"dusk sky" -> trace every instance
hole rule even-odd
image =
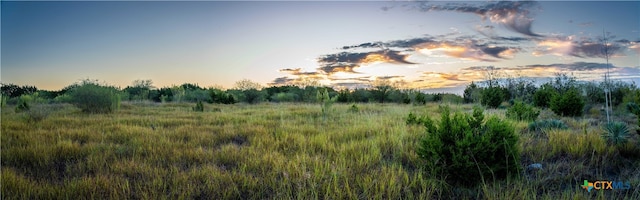
[[[459,88],[473,81],[483,80],[488,69],[510,76],[539,78],[552,76],[558,72],[570,73],[582,80],[601,80],[606,70],[606,62],[601,51],[604,43],[599,41],[605,31],[610,33],[608,48],[611,52],[612,78],[640,82],[640,1],[606,2],[586,1],[494,2],[477,1],[395,2],[242,2],[15,2],[1,1],[1,82],[35,86],[40,89],[57,90],[87,77],[123,87],[138,79],[151,79],[156,87],[195,83],[204,87],[216,85],[231,89],[236,81],[248,79],[265,85],[298,84],[313,81],[329,86],[350,87],[366,85],[377,80],[389,80],[407,88]]]

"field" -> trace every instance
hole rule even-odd
[[[438,117],[438,103],[421,106],[394,104],[357,104],[358,111],[348,111],[352,104],[335,104],[325,118],[319,104],[265,103],[256,105],[244,104],[225,105],[205,104],[205,112],[192,112],[194,104],[131,102],[123,102],[119,110],[111,114],[86,114],[71,105],[40,105],[33,108],[49,115],[40,120],[29,120],[27,113],[15,113],[12,105],[2,109],[1,158],[2,199],[102,199],[320,199],[586,199],[591,198],[640,199],[640,152],[639,137],[633,132],[630,141],[622,146],[609,145],[601,137],[601,119],[588,114],[578,118],[562,118],[545,109],[539,118],[546,119],[562,119],[570,128],[566,130],[553,130],[543,136],[527,130],[528,122],[509,121],[515,125],[521,152],[521,174],[513,178],[493,181],[489,176],[483,184],[473,187],[458,187],[446,183],[440,175],[423,168],[423,162],[415,152],[419,141],[426,133],[423,126],[405,124],[405,118],[409,112]],[[585,181],[605,180],[631,182],[631,188],[626,190],[597,190],[588,192],[580,186]],[[473,105],[451,105],[453,111],[470,112]],[[504,109],[487,109],[484,113],[504,118]],[[528,169],[527,165],[541,163],[543,169]]]

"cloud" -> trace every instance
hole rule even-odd
[[[281,77],[277,78],[268,85],[291,85],[295,79],[290,78],[286,77]]]
[[[430,72],[423,72],[423,73],[421,76],[421,77],[426,78],[432,78],[441,79],[449,81],[466,81],[461,79],[460,78],[460,74],[452,73],[448,73]]]
[[[500,1],[498,2],[490,2],[478,5],[479,4],[458,3],[434,4],[430,2],[419,2],[418,7],[417,5],[418,10],[425,12],[436,11],[449,11],[465,13],[471,13],[480,16],[482,20],[488,20],[494,23],[500,24],[510,30],[527,36],[540,37],[541,35],[535,33],[530,29],[534,20],[532,17],[532,10],[537,4],[537,2],[531,1]]]
[[[322,56],[317,61],[322,65],[318,70],[330,75],[338,72],[353,73],[358,73],[353,69],[355,69],[363,65],[381,62],[389,63],[406,64],[416,64],[407,60],[409,54],[402,54],[402,52],[393,50],[385,50],[381,50],[377,51],[356,53],[352,52],[343,52],[334,54],[330,54]]]
[[[302,73],[301,68],[297,68],[293,69],[289,68],[285,68],[278,71],[282,72],[297,76],[314,77],[322,76],[322,74],[318,72],[303,72]]]
[[[554,68],[558,69],[562,71],[588,71],[605,70],[609,67],[610,68],[616,68],[612,65],[608,65],[604,63],[581,62],[573,62],[575,63],[565,64],[560,64],[538,65],[529,65],[518,67],[520,69],[525,69],[546,68]]]
[[[477,32],[493,40],[502,41],[513,42],[517,42],[530,41],[531,39],[524,37],[509,37],[499,36],[495,33],[494,28],[495,30],[494,26],[488,25],[486,25],[482,26],[480,25],[475,28]]]
[[[549,38],[541,40],[537,43],[537,47],[533,54],[537,56],[549,54],[553,55],[562,56],[570,56],[582,58],[604,58],[606,54],[605,53],[605,47],[608,51],[608,56],[617,55],[622,52],[624,46],[617,42],[605,44],[588,39],[574,40],[574,36],[570,36],[565,38]]]

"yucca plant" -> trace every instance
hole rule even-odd
[[[630,132],[628,127],[625,123],[619,122],[609,122],[611,123],[607,123],[604,127],[604,131],[605,131],[602,135],[603,138],[607,140],[610,144],[617,145],[618,145],[626,143],[629,136],[629,132]]]
[[[563,122],[559,120],[553,119],[546,119],[548,120],[535,121],[530,123],[528,127],[529,131],[542,132],[551,129],[568,129],[568,126]]]

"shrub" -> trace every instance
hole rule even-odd
[[[25,113],[25,120],[30,123],[33,122],[39,122],[45,119],[50,114],[51,110],[45,107],[41,107],[37,109],[32,109],[26,112]]]
[[[103,86],[93,83],[85,83],[71,90],[69,95],[70,97],[70,103],[81,109],[84,113],[108,113],[117,110],[119,107],[120,102],[119,95],[116,89],[112,87]]]
[[[628,139],[630,130],[626,124],[621,122],[609,122],[611,123],[607,123],[604,127],[604,131],[605,131],[602,136],[605,139],[611,144],[616,145],[620,145],[626,143],[627,139]]]
[[[550,129],[568,129],[568,126],[563,122],[559,120],[553,119],[547,119],[549,120],[544,120],[531,122],[528,126],[528,130],[531,131],[538,132],[536,133],[541,133]]]
[[[539,115],[540,111],[532,106],[524,103],[520,101],[515,101],[513,106],[509,107],[506,112],[506,116],[509,118],[516,120],[523,121],[532,121],[536,119]]]
[[[338,96],[335,96],[332,98],[329,97],[329,94],[326,88],[323,88],[318,90],[316,96],[317,102],[319,102],[321,106],[322,109],[321,109],[324,121],[325,119],[326,121],[326,117],[333,103],[336,101],[337,97]]]
[[[427,161],[426,169],[433,169],[435,173],[444,175],[447,181],[456,184],[475,184],[490,177],[497,178],[503,178],[510,175],[516,175],[519,170],[519,154],[517,146],[518,138],[514,131],[514,127],[510,124],[495,117],[490,117],[485,123],[481,108],[475,107],[473,117],[467,114],[455,113],[451,116],[449,108],[445,106],[441,114],[441,119],[437,127],[433,121],[426,121],[427,134],[421,141],[417,152],[419,156]]]
[[[633,102],[629,102],[628,104],[627,102],[627,108],[632,114],[636,115],[636,116],[638,120],[637,125],[640,126],[640,106]]]
[[[554,95],[551,99],[550,106],[551,110],[555,113],[562,116],[581,116],[583,113],[583,109],[585,105],[585,102],[578,89],[574,87],[569,89],[563,94],[558,94]]]
[[[549,107],[549,101],[550,103],[552,97],[556,95],[557,91],[555,89],[551,84],[547,83],[541,86],[533,95],[533,97],[534,105],[540,107],[544,108]]]
[[[202,112],[204,111],[204,107],[202,101],[198,101],[194,107],[192,107],[192,110],[198,112]]]
[[[30,109],[30,107],[28,103],[26,102],[28,101],[20,100],[18,104],[15,108],[15,112],[18,113],[26,111],[29,111]]]
[[[355,104],[351,104],[353,105],[349,108],[349,112],[351,112],[355,113],[359,112],[359,107]]]
[[[506,95],[503,89],[499,87],[490,87],[483,90],[482,91],[482,96],[481,101],[482,105],[487,106],[491,108],[497,108],[505,99]]]
[[[478,87],[473,81],[471,84],[467,85],[467,86],[464,91],[463,95],[464,103],[475,103],[479,101],[482,93],[482,88]]]

